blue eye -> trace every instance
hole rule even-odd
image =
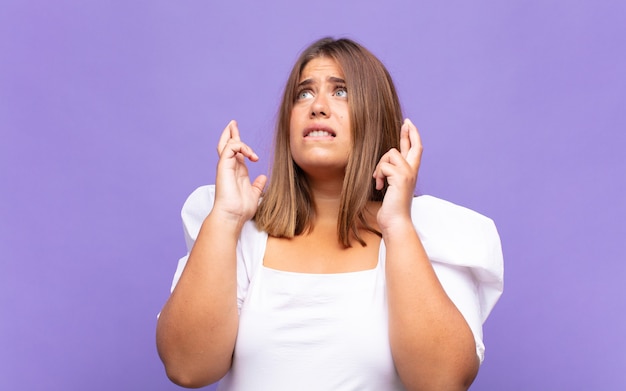
[[[298,93],[296,97],[297,100],[300,100],[309,98],[313,96],[311,91],[309,90],[303,90],[299,92]]]
[[[336,96],[341,97],[347,97],[347,89],[344,87],[340,87],[342,88],[337,89],[335,93]]]

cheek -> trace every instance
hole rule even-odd
[[[291,112],[289,123],[290,134],[292,133],[291,130],[297,129],[300,125],[302,121],[301,120],[301,115],[302,117],[301,111],[294,107]]]
[[[349,127],[350,125],[351,120],[349,107],[345,106],[347,107],[343,107],[339,112],[339,117],[341,121],[344,125],[345,126]]]

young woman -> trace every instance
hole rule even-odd
[[[200,187],[187,199],[182,212],[190,253],[180,260],[170,297],[162,311],[157,326],[157,348],[171,380],[185,387],[199,387],[220,381],[219,390],[461,390],[469,388],[483,359],[482,324],[502,292],[502,258],[499,238],[492,220],[466,209],[429,196],[413,197],[422,150],[419,134],[411,120],[403,120],[394,84],[381,62],[362,46],[348,39],[326,39],[318,40],[303,52],[287,80],[276,131],[272,174],[266,189],[266,176],[249,179],[245,160],[258,161],[258,156],[242,140],[236,122],[229,123],[219,139],[216,185]]]

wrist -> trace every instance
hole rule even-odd
[[[220,231],[230,232],[234,232],[238,235],[241,231],[244,225],[249,219],[242,215],[229,212],[214,208],[207,216],[204,222],[206,224],[214,224],[218,226]]]
[[[406,234],[415,233],[415,228],[411,219],[409,215],[409,217],[396,217],[384,223],[379,223],[383,239],[386,241],[392,240],[396,238],[401,239],[406,238]]]

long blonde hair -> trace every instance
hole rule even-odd
[[[365,229],[380,235],[367,221],[364,210],[368,201],[382,201],[388,185],[377,191],[371,175],[382,155],[392,148],[399,148],[399,133],[403,118],[399,101],[392,79],[384,66],[371,52],[352,40],[324,38],[310,45],[300,56],[295,64],[287,81],[280,107],[274,142],[274,156],[269,183],[254,218],[258,228],[265,231],[271,236],[292,238],[310,229],[315,212],[311,192],[305,175],[292,159],[289,141],[290,119],[296,96],[296,89],[303,69],[313,58],[326,57],[333,59],[342,68],[349,95],[348,103],[350,111],[353,146],[345,172],[337,226],[339,241],[346,247],[351,247],[351,239],[355,239],[364,246],[365,242],[359,233],[359,229]]]

